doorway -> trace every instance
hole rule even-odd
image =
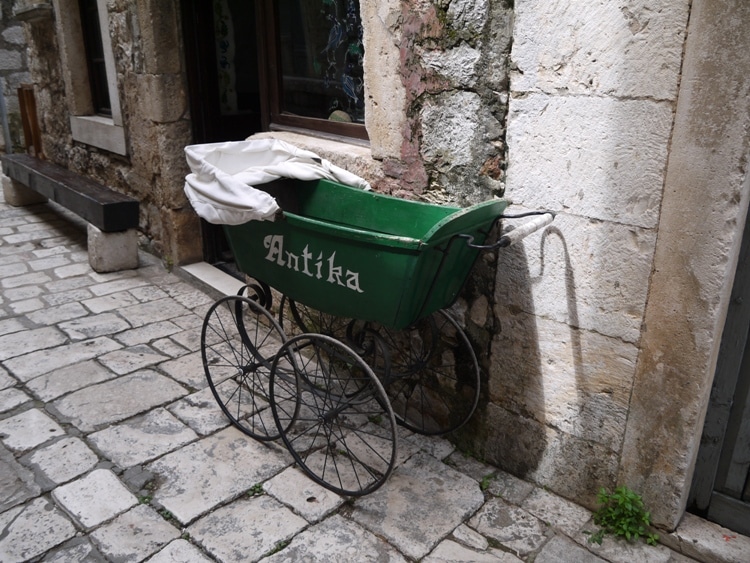
[[[181,0],[181,10],[193,143],[197,144],[241,140],[262,130],[260,93],[259,50],[256,31],[256,2],[252,0]],[[204,260],[232,274],[237,275],[232,254],[221,227],[201,220]]]
[[[689,510],[721,525],[744,535],[750,535],[750,340],[748,336],[750,332],[750,220],[745,225],[738,263],[720,349],[719,357],[689,499]]]

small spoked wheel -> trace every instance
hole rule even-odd
[[[237,295],[225,297],[214,303],[205,316],[201,336],[201,350],[204,369],[211,390],[222,411],[236,427],[246,434],[259,440],[274,440],[280,435],[269,408],[269,381],[272,364],[280,347],[286,341],[286,337],[273,316],[254,299]],[[284,405],[291,412],[295,411],[294,406]]]
[[[390,365],[384,366],[377,362],[371,364],[384,381],[386,390],[398,422],[409,430],[426,435],[440,435],[456,430],[467,422],[473,414],[478,403],[480,388],[480,374],[478,362],[468,337],[453,318],[445,310],[439,310],[403,330],[394,330],[379,326],[372,327],[386,343]]]
[[[303,333],[317,333],[343,340],[346,336],[349,325],[353,323],[352,319],[336,316],[321,312],[289,298],[285,294],[282,298],[279,308],[279,321],[284,330],[291,335]]]
[[[271,370],[270,388],[272,413],[285,444],[299,466],[313,481],[339,494],[350,496],[362,496],[375,490],[385,482],[394,468],[397,448],[396,421],[384,389],[372,370],[352,348],[330,336],[318,334],[302,334],[289,339],[281,348]],[[294,396],[298,398],[298,410],[291,409]]]

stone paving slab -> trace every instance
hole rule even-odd
[[[90,535],[101,552],[111,560],[120,563],[139,562],[153,554],[180,536],[180,531],[168,522],[149,506],[140,505],[119,516],[111,522],[94,530]]]
[[[436,549],[429,555],[422,560],[423,563],[520,563],[522,560],[509,553],[496,549],[491,549],[484,551],[479,551],[469,548],[450,540],[447,540],[440,543]]]
[[[73,391],[114,378],[116,374],[108,370],[98,363],[92,360],[88,360],[80,363],[61,368],[35,378],[27,382],[26,387],[39,399],[43,401],[51,401]]]
[[[406,563],[406,559],[385,542],[356,524],[338,515],[334,515],[317,525],[302,532],[283,550],[263,560],[268,563],[295,563],[299,561],[325,561],[335,563],[349,563],[355,561],[359,563],[377,562]]]
[[[23,458],[24,463],[30,466],[35,466],[52,486],[61,484],[80,476],[89,471],[99,462],[98,456],[79,438],[67,436],[45,447],[37,449],[32,453]]]
[[[423,452],[414,456],[401,466],[396,468],[385,486],[356,501],[352,517],[357,522],[372,532],[387,539],[407,556],[418,559],[426,555],[448,534],[483,505],[484,497],[476,481],[438,461]]]
[[[53,498],[84,527],[89,528],[95,527],[138,504],[138,500],[120,481],[110,470],[98,469],[82,478],[57,488],[52,493]]]
[[[148,563],[212,563],[213,560],[209,558],[200,551],[194,545],[183,539],[179,539],[170,543],[150,559]]]
[[[115,425],[89,435],[88,440],[109,459],[123,469],[152,460],[198,438],[197,434],[174,417],[167,411],[163,409],[157,409],[121,424]]]
[[[183,398],[168,406],[168,410],[201,436],[206,436],[228,426],[229,422],[217,403],[210,389],[210,387]]]
[[[291,462],[289,455],[284,456],[279,448],[260,443],[242,434],[235,427],[230,427],[163,457],[146,467],[157,477],[158,487],[154,492],[154,500],[169,511],[182,523],[186,524],[221,504],[246,492],[252,487],[276,475]]]
[[[65,435],[65,432],[60,425],[46,414],[37,409],[32,409],[0,421],[0,439],[8,448],[18,452],[27,451],[56,437]]]
[[[45,497],[39,497],[22,506],[18,506],[0,514],[0,528],[3,532],[0,536],[0,561],[7,563],[26,561],[43,554],[50,549],[72,538],[77,532],[71,521]],[[39,532],[44,529],[44,533]]]
[[[519,507],[511,505],[501,499],[497,498],[489,500],[473,518],[469,521],[469,525],[484,535],[498,542],[512,552],[520,556],[525,556],[539,549],[547,540],[548,528],[545,523]]]
[[[32,473],[16,461],[12,453],[0,446],[0,513],[12,507],[22,503],[39,495],[41,489],[35,481],[33,473]]]
[[[188,533],[212,555],[224,563],[243,563],[257,560],[284,545],[308,525],[306,521],[270,497],[264,495],[249,499],[241,499],[202,518],[187,528]]]
[[[116,423],[187,394],[186,390],[174,381],[156,372],[149,370],[144,370],[84,388],[53,402],[53,406],[60,415],[84,432],[89,432],[108,424]]]
[[[286,505],[291,507],[295,512],[303,517],[309,522],[314,523],[322,519],[335,510],[345,502],[344,498],[313,482],[299,469],[291,467],[262,484],[264,491]]]

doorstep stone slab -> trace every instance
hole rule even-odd
[[[65,437],[43,448],[38,449],[25,457],[24,462],[37,467],[48,481],[54,485],[58,485],[80,476],[89,471],[99,462],[99,458],[81,439],[74,437]]]
[[[421,453],[413,457],[394,471],[387,482],[379,489],[355,502],[352,518],[375,534],[384,537],[410,558],[419,559],[423,557],[464,520],[482,506],[484,497],[477,482],[427,454]]]
[[[344,498],[315,483],[301,471],[291,466],[278,475],[263,484],[263,489],[270,495],[291,508],[311,523],[318,522],[344,503]]]
[[[290,544],[277,553],[263,560],[266,563],[277,563],[297,561],[325,561],[333,563],[348,563],[353,561],[364,563],[387,561],[391,563],[406,563],[406,559],[385,542],[353,522],[335,515],[294,537]]]
[[[98,469],[80,479],[54,489],[52,495],[58,503],[82,525],[89,529],[93,528],[138,504],[138,500],[119,480],[110,470]]]
[[[525,556],[541,547],[547,540],[546,536],[548,528],[543,522],[521,508],[508,504],[501,499],[496,498],[488,501],[474,517],[469,521],[469,525],[483,535],[497,541],[507,549],[521,556]]]
[[[140,505],[119,516],[111,522],[93,531],[90,535],[101,551],[109,560],[121,563],[140,562],[155,553],[180,536],[180,531],[163,518],[151,508],[145,505]]]
[[[7,447],[17,452],[27,451],[55,437],[65,435],[65,431],[54,420],[38,409],[32,409],[0,421],[0,438]]]
[[[494,549],[483,551],[474,550],[464,546],[451,540],[445,540],[439,544],[433,552],[422,560],[423,563],[522,563],[522,560],[509,553]],[[579,562],[576,560],[568,560],[573,561]]]
[[[5,561],[28,561],[40,555],[75,536],[77,530],[68,518],[46,498],[40,497],[22,506],[18,506],[0,514],[0,528],[3,532],[0,536],[0,560]],[[40,530],[44,530],[44,534],[39,534]]]
[[[62,417],[66,418],[80,430],[86,432],[96,431],[99,427],[121,421],[160,405],[174,400],[186,394],[186,390],[171,379],[151,370],[142,370],[132,374],[84,388],[55,401],[52,405]]]
[[[123,469],[152,460],[198,438],[197,434],[174,417],[167,411],[163,409],[156,409],[136,418],[89,435],[90,442],[109,459]]]
[[[689,513],[685,513],[676,531],[670,534],[664,535],[660,538],[661,542],[686,555],[701,561],[732,562],[745,562],[750,560],[750,537],[738,534],[719,525],[700,518]]]
[[[224,563],[243,563],[247,561],[256,561],[291,539],[308,525],[304,519],[296,515],[273,498],[264,495],[255,498],[238,500],[202,518],[190,526],[187,531],[193,539],[199,543],[212,555]]]
[[[186,524],[219,505],[242,494],[255,485],[272,477],[290,464],[290,457],[282,452],[280,447],[255,441],[232,426],[213,435],[183,447],[150,464],[145,468],[157,476],[158,487],[154,493],[154,501],[168,510],[182,523]]]

